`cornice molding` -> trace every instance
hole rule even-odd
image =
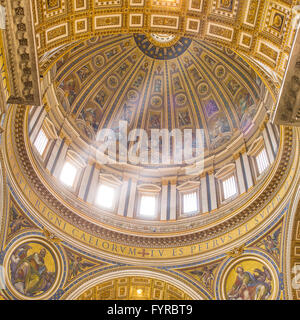
[[[292,151],[293,132],[292,128],[288,127],[283,128],[284,132],[284,140],[282,144],[281,158],[276,171],[273,177],[264,190],[256,199],[249,203],[247,207],[230,217],[226,220],[206,229],[183,235],[166,236],[160,237],[157,233],[156,237],[149,237],[141,235],[126,234],[113,230],[109,230],[104,227],[95,224],[80,217],[68,208],[49,192],[45,186],[38,177],[29,159],[26,148],[24,138],[24,120],[25,110],[21,107],[17,107],[15,114],[15,135],[16,151],[20,160],[20,165],[28,181],[37,194],[59,215],[74,225],[104,239],[109,239],[119,243],[124,243],[131,245],[150,247],[155,247],[162,246],[166,247],[180,245],[192,244],[218,236],[228,232],[251,218],[267,204],[281,185],[285,178],[292,161],[293,161]]]

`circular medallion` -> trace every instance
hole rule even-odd
[[[153,96],[151,99],[151,105],[154,107],[158,108],[162,106],[162,98],[159,96]]]
[[[201,96],[203,96],[207,95],[209,91],[209,87],[207,83],[205,82],[201,82],[203,83],[200,83],[198,87],[198,91]]]
[[[103,56],[102,55],[98,55],[94,58],[94,62],[95,66],[99,68],[104,66],[105,62],[105,60]]]
[[[220,78],[224,78],[226,71],[225,73],[225,69],[223,65],[218,65],[215,70],[215,73],[216,77]]]
[[[109,77],[107,81],[109,87],[113,89],[117,87],[119,83],[119,81],[117,77],[113,75]]]
[[[227,300],[272,300],[276,299],[278,291],[278,277],[273,265],[268,261],[257,256],[245,256],[234,260],[228,265],[221,281],[221,298]]]
[[[132,102],[136,102],[138,100],[139,96],[138,92],[135,90],[129,90],[127,94],[128,100]]]
[[[187,100],[187,98],[185,94],[178,94],[175,98],[175,102],[178,106],[182,106],[185,105],[185,104]]]
[[[26,238],[16,244],[7,252],[4,263],[6,275],[6,283],[9,290],[19,299],[38,300],[44,299],[53,295],[58,286],[62,276],[61,267],[61,258],[56,248],[41,238]]]
[[[97,37],[93,37],[89,39],[89,43],[93,44],[94,43],[95,43],[100,39]]]
[[[227,55],[232,57],[233,56],[235,55],[235,52],[229,48],[225,48],[225,51]]]

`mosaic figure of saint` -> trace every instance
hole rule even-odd
[[[11,262],[10,266],[11,272],[11,280],[14,286],[18,291],[26,296],[34,296],[42,292],[46,292],[52,285],[54,281],[55,277],[55,273],[47,271],[47,268],[44,260],[47,253],[46,249],[42,248],[39,252],[35,252],[30,255],[26,255],[31,248],[31,247],[25,245],[17,249],[16,249],[11,258]]]
[[[239,266],[236,269],[236,280],[228,294],[228,298],[231,300],[267,300],[271,293],[272,288],[270,283],[272,279],[272,277],[270,273],[266,267],[263,267],[263,271],[257,268],[255,269],[253,273],[245,271],[243,267]]]

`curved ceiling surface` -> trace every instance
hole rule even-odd
[[[129,130],[139,127],[146,130],[155,129],[178,129],[198,128],[205,129],[205,148],[208,153],[216,153],[223,150],[236,137],[248,130],[253,123],[258,111],[261,100],[264,96],[265,86],[254,70],[232,50],[208,44],[204,42],[162,34],[136,35],[123,34],[90,39],[75,47],[58,61],[53,69],[56,86],[56,94],[64,115],[68,118],[82,138],[90,143],[95,140],[98,130],[102,128],[112,128],[117,134],[120,120],[127,121]]]

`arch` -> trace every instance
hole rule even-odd
[[[6,195],[6,173],[5,171],[2,153],[0,150],[0,236],[2,233],[2,229],[5,222],[3,219],[5,218],[6,206],[7,202]]]
[[[204,299],[199,292],[181,280],[171,276],[169,274],[156,271],[155,270],[135,268],[122,268],[122,269],[111,271],[96,277],[86,282],[82,285],[77,288],[68,295],[63,298],[69,300],[74,300],[78,298],[82,294],[86,291],[103,282],[115,279],[133,276],[139,277],[149,278],[157,280],[163,281],[170,284],[179,289],[189,296],[192,300],[202,300]]]
[[[288,221],[286,237],[286,249],[285,253],[286,257],[285,272],[286,276],[285,280],[287,289],[287,298],[293,300],[293,289],[292,285],[293,277],[293,272],[292,267],[293,269],[291,258],[294,253],[295,249],[295,242],[297,230],[296,226],[297,220],[297,216],[299,216],[300,208],[300,187],[298,187],[293,198],[295,200],[291,204],[291,206],[288,217]]]

